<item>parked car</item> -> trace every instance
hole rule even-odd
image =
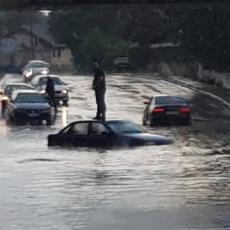
[[[31,81],[33,77],[39,74],[48,74],[49,72],[49,63],[39,60],[33,60],[29,61],[25,67],[24,66],[23,73],[24,81],[27,82]]]
[[[48,146],[74,146],[97,147],[102,147],[125,146],[130,146],[153,145],[161,145],[170,144],[173,142],[170,138],[163,136],[146,133],[143,128],[132,122],[123,120],[111,120],[107,122],[92,120],[84,121],[77,121],[72,123],[68,125],[56,134],[52,134],[48,136]]]
[[[20,124],[24,124],[25,122],[30,121],[32,125],[33,124],[41,124],[43,120],[45,120],[47,125],[50,125],[52,120],[51,117],[51,108],[49,104],[47,99],[36,91],[34,90],[27,90],[23,89],[25,90],[14,90],[10,101],[7,105],[6,112],[6,118],[7,122],[11,122]]]
[[[57,75],[53,75],[49,74],[51,75],[38,75],[31,81],[31,85],[38,91],[42,94],[45,94],[45,91],[48,77],[52,78],[54,82],[55,93],[54,98],[57,104],[60,102],[61,102],[66,106],[68,105],[69,97],[69,90],[66,83],[60,79],[61,78]]]
[[[158,96],[151,97],[149,101],[146,101],[143,103],[147,105],[144,111],[143,118],[143,125],[148,125],[152,126],[161,124],[170,123],[178,123],[182,124],[187,125],[191,124],[191,109],[187,100],[182,97],[178,96],[160,95],[156,95]]]
[[[24,83],[19,83],[15,82],[17,83],[12,83],[6,84],[2,92],[1,102],[2,108],[2,114],[6,113],[5,112],[6,107],[8,102],[11,98],[12,94],[13,91],[17,89],[33,89],[32,86],[29,85]]]

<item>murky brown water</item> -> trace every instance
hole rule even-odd
[[[84,229],[105,230],[112,229],[116,230],[143,229],[230,229],[230,165],[229,127],[228,119],[218,110],[215,115],[194,111],[194,121],[192,127],[164,127],[148,129],[148,131],[174,137],[175,144],[168,146],[151,146],[132,149],[114,150],[74,149],[47,148],[47,135],[58,131],[69,122],[79,119],[89,119],[95,115],[95,102],[94,93],[91,89],[91,78],[86,76],[70,76],[63,78],[73,87],[69,108],[60,108],[55,125],[51,127],[7,126],[4,120],[0,118],[0,185],[0,229],[21,230],[54,230]],[[128,76],[114,75],[107,78],[108,87],[106,97],[108,112],[108,118],[128,119],[141,124],[144,97],[156,93],[176,93],[192,99],[196,96],[193,91],[164,81],[141,77],[134,79]],[[196,108],[197,97],[194,101],[194,108]],[[216,102],[212,103],[217,106],[222,107]]]

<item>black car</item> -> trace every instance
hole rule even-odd
[[[148,125],[152,126],[162,124],[176,123],[180,124],[187,125],[191,124],[191,109],[187,100],[182,97],[178,96],[161,95],[157,96],[151,97],[149,101],[143,103],[148,105],[145,108],[143,116],[143,125]]]
[[[93,120],[89,120],[87,121],[80,121],[74,122],[63,128],[60,132],[56,134],[52,134],[48,136],[48,146],[72,146],[95,147],[102,147],[125,146],[129,146],[152,145],[161,145],[170,144],[173,142],[170,138],[158,135],[155,135],[147,133],[139,126],[134,123],[129,121],[119,120],[111,120],[106,122]]]
[[[10,101],[7,105],[6,112],[6,118],[7,122],[10,122],[19,124],[23,124],[27,122],[28,121],[32,123],[33,124],[41,124],[42,121],[45,120],[47,125],[50,125],[52,120],[51,112],[51,108],[46,98],[38,93],[37,91],[33,90],[17,90],[13,91],[12,96]]]

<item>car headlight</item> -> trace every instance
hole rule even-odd
[[[41,94],[45,94],[47,92],[45,90],[41,90],[40,92]]]
[[[68,92],[68,91],[64,89],[65,90],[62,90],[63,95],[64,94],[67,94]]]
[[[25,71],[25,76],[28,77],[29,77],[33,74],[32,69],[28,69],[30,70]]]
[[[41,74],[45,74],[43,75],[48,74],[49,71],[46,69],[45,69],[41,71]]]

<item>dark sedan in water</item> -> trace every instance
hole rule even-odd
[[[191,109],[187,100],[181,97],[177,96],[162,95],[158,95],[158,96],[151,97],[149,101],[144,102],[144,104],[148,104],[147,105],[144,111],[143,120],[143,125],[148,125],[152,126],[162,124],[176,123],[185,125],[189,125],[191,122]]]
[[[164,136],[147,133],[138,125],[134,123],[129,121],[119,120],[112,120],[104,122],[92,120],[86,121],[80,121],[74,122],[63,128],[60,132],[56,134],[52,134],[48,136],[48,146],[72,146],[95,147],[102,147],[125,146],[130,146],[153,145],[160,145],[171,144],[173,141],[169,138]]]
[[[37,91],[33,90],[16,90],[12,92],[12,96],[10,101],[7,105],[6,112],[6,119],[8,123],[10,122],[19,124],[23,124],[29,121],[30,121],[31,124],[41,124],[44,119],[48,125],[51,125],[51,108],[46,98],[38,93]]]

